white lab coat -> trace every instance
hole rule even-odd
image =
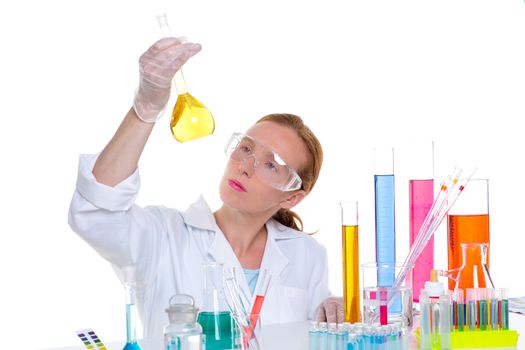
[[[185,211],[157,206],[142,208],[134,203],[140,184],[138,170],[127,179],[113,188],[97,182],[92,173],[97,155],[81,155],[76,189],[70,206],[69,223],[73,230],[78,234],[112,264],[118,275],[121,267],[132,264],[137,266],[138,282],[142,287],[138,297],[138,307],[143,323],[145,337],[160,335],[168,320],[165,309],[171,296],[178,293],[190,294],[195,298],[197,307],[202,304],[204,278],[202,272],[202,264],[207,261],[223,262],[226,267],[235,267],[238,272],[237,281],[247,296],[251,295],[241,266],[226,238],[216,223],[212,212],[202,197]],[[327,259],[326,250],[314,239],[303,233],[284,226],[272,219],[266,223],[268,235],[261,268],[271,271],[272,277],[261,313],[261,323],[266,324],[302,321],[314,318],[315,309],[329,295]]]

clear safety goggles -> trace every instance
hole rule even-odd
[[[301,188],[302,180],[294,169],[287,165],[281,157],[276,153],[251,137],[240,133],[233,133],[225,148],[225,153],[232,160],[239,162],[243,162],[253,157],[253,165],[254,173],[259,180],[281,191],[293,191]]]

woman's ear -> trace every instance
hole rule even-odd
[[[290,209],[297,205],[298,204],[305,198],[306,194],[307,193],[303,190],[298,190],[293,192],[284,199],[280,204],[281,208]]]

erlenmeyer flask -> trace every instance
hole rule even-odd
[[[462,262],[460,268],[447,271],[443,274],[445,275],[455,282],[454,290],[459,289],[465,290],[468,288],[495,288],[487,266],[487,257],[489,245],[486,243],[461,243],[462,255]]]
[[[223,273],[224,268],[222,263],[208,263],[203,266],[205,275],[204,294],[203,304],[197,320],[202,327],[203,333],[206,337],[206,350],[227,350],[236,348],[236,333],[233,319],[226,303],[224,291],[223,277]]]

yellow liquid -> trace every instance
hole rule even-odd
[[[344,321],[353,323],[360,322],[360,295],[359,276],[358,225],[354,226],[342,226],[342,237],[343,243],[342,245],[343,261],[344,315]]]
[[[180,142],[185,142],[191,140],[210,135],[214,132],[215,123],[211,113],[204,105],[187,92],[179,95],[173,110],[170,126],[173,135],[176,140]]]

